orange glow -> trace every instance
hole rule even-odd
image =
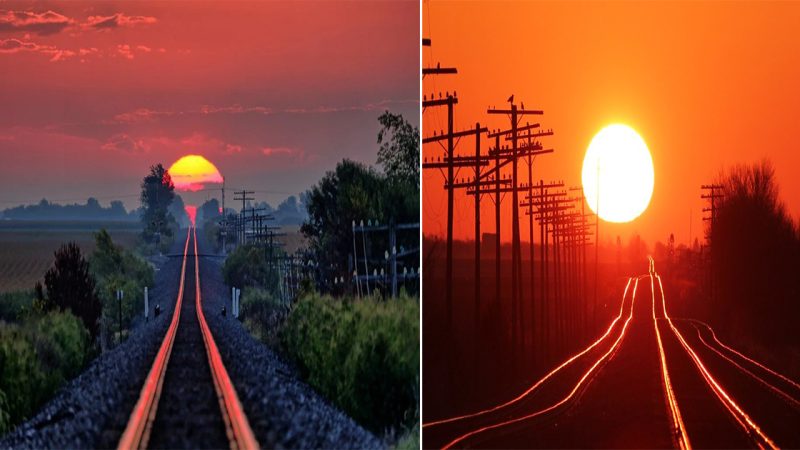
[[[631,301],[630,312],[618,337],[606,353],[601,356],[584,374],[569,394],[558,402],[548,407],[530,414],[476,429],[455,439],[443,447],[444,450],[450,448],[466,439],[483,432],[531,419],[554,410],[572,399],[576,393],[597,367],[618,349],[633,315],[633,309],[639,278],[637,278],[634,287]]]
[[[195,222],[197,210],[197,206],[193,205],[185,205],[185,210],[190,220],[191,226],[195,226]]]
[[[666,312],[664,291],[660,276],[656,275],[659,282],[661,292],[664,315],[670,327],[701,373],[707,383],[726,409],[730,412],[734,419],[744,428],[747,435],[757,440],[760,440],[759,445],[763,444],[770,448],[775,449],[779,448],[774,443],[746,413],[741,408],[722,387],[710,373],[701,360],[674,325],[670,318]]]
[[[638,233],[649,244],[673,234],[678,244],[702,235],[703,226],[699,186],[710,181],[724,167],[768,157],[774,162],[780,193],[793,217],[800,215],[800,179],[793,170],[800,165],[800,152],[792,151],[796,146],[796,108],[800,101],[800,90],[795,88],[800,74],[800,35],[796,30],[800,14],[799,2],[612,2],[538,1],[493,2],[479,1],[426,1],[422,7],[422,35],[431,39],[431,46],[422,48],[423,67],[457,67],[457,75],[423,76],[422,93],[428,96],[457,92],[454,131],[470,130],[477,122],[492,129],[508,129],[507,117],[486,115],[487,107],[502,107],[511,93],[529,109],[543,109],[544,115],[529,119],[553,130],[555,135],[541,139],[544,148],[554,148],[554,153],[536,157],[533,172],[534,181],[563,180],[568,187],[580,184],[583,155],[596,132],[609,123],[629,123],[644,137],[652,155],[657,181],[649,206],[634,222],[601,224],[601,243]],[[442,174],[437,170],[423,170],[422,221],[425,236],[446,237],[447,197]],[[455,193],[455,240],[474,240],[473,198],[460,188]],[[424,110],[422,129],[425,137],[447,130],[447,109],[439,107]],[[494,205],[487,194],[481,204],[481,232],[494,233]],[[511,240],[511,200],[501,200],[501,237],[504,242]],[[463,137],[455,150],[458,157],[474,155],[474,138]],[[434,143],[422,145],[423,158],[444,158],[443,148]],[[461,169],[457,177],[471,179],[472,168]],[[494,144],[494,139],[481,141],[482,153]],[[510,168],[502,170],[502,177],[510,176]],[[523,225],[527,227],[526,217],[520,209]],[[527,184],[527,166],[521,179]]]
[[[423,423],[423,428],[453,422],[486,414],[511,405],[521,400],[532,393],[548,379],[599,344],[607,338],[616,324],[622,316],[624,304],[624,300],[633,278],[629,278],[624,291],[618,316],[613,320],[605,333],[598,339],[584,350],[568,359],[546,375],[524,392],[517,397],[507,402],[494,407],[469,414],[463,415],[441,420]]]
[[[203,189],[207,183],[218,184],[223,182],[223,177],[215,165],[202,156],[191,154],[182,157],[173,163],[168,170],[176,189],[180,191],[197,191]]]

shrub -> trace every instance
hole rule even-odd
[[[119,332],[120,308],[122,312],[122,329],[128,328],[135,315],[142,312],[144,287],[153,285],[154,271],[151,265],[131,252],[126,250],[120,246],[114,244],[109,234],[104,228],[95,235],[96,248],[91,257],[90,262],[91,273],[97,281],[97,295],[103,304],[102,315],[102,321],[109,331]],[[124,294],[122,302],[116,299],[116,290],[123,290]]]
[[[31,316],[21,324],[0,323],[0,392],[5,395],[0,396],[0,431],[5,430],[25,419],[50,398],[65,381],[79,374],[89,356],[89,333],[78,318],[68,312],[53,311],[40,317]]]
[[[280,344],[279,334],[288,315],[288,308],[277,298],[266,290],[255,288],[246,288],[243,292],[240,305],[240,318],[249,332],[255,337],[273,347]]]
[[[14,322],[20,319],[23,314],[27,311],[30,311],[35,295],[33,291],[14,291],[12,292],[0,293],[0,319],[9,322]]]
[[[407,297],[383,301],[378,298],[359,300],[341,300],[315,294],[306,294],[300,298],[290,315],[283,333],[283,342],[287,351],[311,384],[363,425],[377,433],[414,426],[419,395],[419,306],[416,299]]]
[[[274,295],[279,285],[279,279],[277,269],[270,267],[264,248],[259,247],[252,245],[243,245],[236,248],[226,259],[222,269],[224,281],[229,286],[233,286],[241,289],[250,286],[267,287]]]

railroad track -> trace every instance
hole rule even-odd
[[[187,233],[176,304],[171,321],[118,445],[118,449],[163,448],[207,448],[256,449],[258,445],[221,357],[203,313],[199,274],[199,261],[195,228],[190,228]]]
[[[639,278],[630,278],[625,288],[621,302],[619,314],[611,323],[605,333],[583,350],[570,357],[514,399],[477,412],[456,417],[423,423],[423,433],[424,445],[448,448],[464,445],[489,433],[551,413],[555,413],[567,407],[579,396],[581,389],[585,387],[599,368],[617,350],[631,319]]]
[[[800,384],[719,341],[710,326],[699,321],[674,319],[668,315],[662,282],[651,257],[649,273],[629,280],[634,282],[630,305],[626,307],[625,294],[620,313],[607,332],[591,345],[566,361],[514,399],[477,412],[424,423],[423,434],[425,447],[583,447],[595,445],[648,447],[672,444],[676,448],[708,447],[761,448],[796,447],[800,444]],[[640,279],[648,279],[651,297],[645,314],[638,305],[635,324],[627,326],[633,316],[637,290]],[[556,398],[550,392],[557,383],[571,385],[567,393]],[[628,316],[623,325],[615,327],[623,315],[623,308]],[[630,400],[638,394],[646,400]]]

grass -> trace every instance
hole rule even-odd
[[[95,247],[94,234],[100,227],[110,225],[101,223],[97,224],[84,223],[79,226],[73,222],[53,222],[49,228],[38,222],[27,223],[18,221],[0,221],[0,293],[32,289],[36,281],[41,280],[44,274],[53,263],[54,253],[61,245],[70,241],[76,242],[85,256],[91,254]],[[129,249],[134,247],[139,228],[116,226],[110,226],[110,232],[115,242]]]

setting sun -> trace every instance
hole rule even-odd
[[[654,181],[654,169],[651,155],[646,144],[636,131],[628,126],[620,124],[614,124],[606,127],[596,134],[587,149],[583,164],[582,180],[588,206],[607,222],[629,222],[643,213],[648,206],[653,193]]]
[[[187,155],[180,158],[169,167],[168,171],[176,188],[181,191],[197,191],[203,189],[205,183],[223,183],[223,177],[215,165],[202,156],[198,155]]]

